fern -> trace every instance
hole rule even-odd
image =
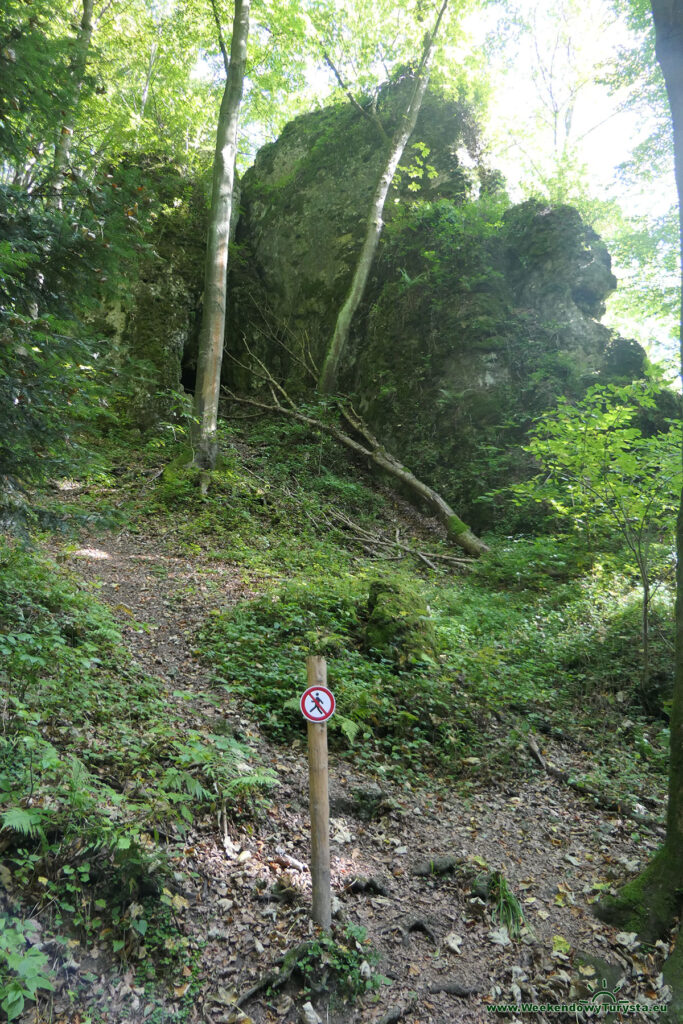
[[[0,241],[0,278],[4,278],[5,275],[11,275],[27,268],[31,263],[36,262],[38,258],[37,254],[17,251],[9,241]]]
[[[262,771],[255,771],[246,776],[235,778],[226,783],[223,788],[226,795],[239,796],[243,796],[253,792],[265,790],[273,788],[279,784],[276,776],[271,772],[264,770]]]
[[[31,837],[44,836],[42,827],[43,811],[37,808],[29,808],[13,807],[2,813],[2,828],[10,830]]]
[[[364,728],[364,726],[345,716],[337,715],[337,722],[342,732],[348,740],[350,745],[353,745],[357,736]]]

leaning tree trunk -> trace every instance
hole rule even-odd
[[[55,148],[52,176],[53,195],[52,206],[62,209],[62,194],[74,132],[80,95],[83,87],[93,29],[93,21],[94,0],[83,0],[83,13],[75,43],[74,56],[72,64],[70,89],[58,139]]]
[[[433,31],[426,44],[416,78],[410,101],[392,141],[388,157],[374,196],[367,223],[365,238],[358,260],[349,292],[338,314],[333,335],[328,348],[318,383],[319,390],[327,395],[336,390],[340,363],[348,342],[350,328],[353,317],[363,296],[383,226],[382,215],[387,196],[406,145],[413,132],[429,79],[428,69],[434,49],[437,35],[448,1],[443,0]]]
[[[195,464],[208,470],[215,465],[217,442],[216,436],[227,301],[227,272],[230,224],[233,206],[235,170],[239,119],[246,63],[250,0],[235,0],[235,8],[228,73],[219,116],[213,172],[212,197],[208,233],[202,324],[200,334],[194,412],[196,422],[194,432]]]
[[[644,940],[654,942],[670,929],[683,903],[683,495],[677,525],[677,575],[675,676],[670,725],[670,769],[666,837],[664,845],[638,877],[624,887],[615,899],[606,901],[599,910],[600,916],[640,935]],[[676,182],[679,201],[679,220],[681,252],[683,257],[683,0],[650,0],[656,33],[656,54],[663,72],[672,115]],[[680,938],[665,967],[664,976],[673,989],[673,1000],[669,1008],[668,1019],[683,1022],[683,945]],[[681,324],[681,371],[683,376],[683,318]]]

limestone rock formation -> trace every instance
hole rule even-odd
[[[384,139],[375,125],[348,102],[301,116],[286,126],[278,141],[263,148],[243,180],[240,217],[237,229],[238,256],[231,273],[232,313],[227,346],[239,352],[239,335],[244,331],[253,343],[265,317],[271,329],[307,334],[316,358],[320,362],[339,307],[347,291],[363,237],[368,210],[386,156]],[[447,101],[427,93],[413,138],[410,142],[385,217],[389,220],[399,201],[411,197],[463,199],[472,189],[471,172],[460,163],[463,153],[470,163],[477,147],[476,123],[471,107],[464,98]],[[407,79],[380,91],[375,113],[389,137],[398,122],[411,81]]]
[[[607,297],[616,286],[605,244],[570,206],[551,207],[535,200],[511,207],[497,176],[479,164],[475,116],[465,99],[445,100],[430,92],[387,205],[385,229],[368,292],[354,324],[352,344],[342,380],[375,431],[416,472],[442,491],[480,527],[490,521],[489,506],[478,501],[483,493],[523,470],[520,446],[534,415],[553,405],[560,394],[580,394],[592,381],[619,376],[625,362],[630,378],[640,372],[644,354],[636,344],[615,339],[599,321]],[[340,304],[347,291],[363,235],[365,219],[383,159],[383,142],[370,120],[349,104],[320,110],[291,121],[277,142],[262,149],[244,180],[231,287],[232,304],[227,339],[228,350],[242,358],[244,339],[301,393],[311,388],[288,351],[306,346],[320,365]],[[376,110],[390,134],[402,101],[400,84],[381,92]],[[245,387],[247,380],[228,361],[225,368],[233,384]]]

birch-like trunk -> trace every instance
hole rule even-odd
[[[392,141],[388,157],[374,196],[367,223],[365,237],[348,294],[338,314],[332,338],[329,344],[318,383],[318,389],[326,395],[336,391],[340,363],[347,346],[351,322],[363,296],[378,245],[383,225],[382,219],[385,202],[404,149],[413,132],[429,79],[428,70],[440,25],[449,0],[443,0],[441,5],[434,29],[425,47],[416,78],[410,101]]]
[[[195,424],[194,433],[195,464],[205,469],[214,468],[216,456],[218,407],[226,314],[229,235],[233,201],[239,118],[246,63],[250,0],[235,0],[235,8],[228,75],[219,115],[214,163],[211,208],[209,221],[202,322],[200,335],[194,407]]]
[[[52,179],[53,194],[52,205],[58,209],[62,209],[62,192],[70,155],[77,115],[80,95],[83,87],[89,52],[93,31],[93,20],[94,0],[83,0],[83,13],[75,43],[71,74],[71,80],[67,106],[64,112],[59,136],[56,143],[53,166]]]

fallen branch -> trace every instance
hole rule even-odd
[[[533,736],[529,732],[525,737],[526,745],[534,759],[548,775],[572,789],[581,795],[592,797],[597,807],[607,811],[617,813],[644,826],[663,831],[664,827],[662,822],[654,818],[641,814],[624,802],[610,797],[595,787],[574,778],[567,772],[546,761]],[[518,731],[523,735],[521,726]]]
[[[426,503],[430,507],[446,530],[449,541],[460,547],[472,557],[477,558],[490,549],[469,528],[441,496],[432,488],[418,479],[384,448],[355,413],[347,409],[342,409],[342,414],[354,431],[362,437],[364,441],[359,441],[337,426],[301,412],[296,406],[282,386],[275,379],[259,358],[254,356],[261,371],[259,375],[269,388],[273,402],[238,395],[228,390],[223,391],[232,400],[267,412],[286,416],[298,422],[327,434],[359,456],[369,461],[374,467],[388,473],[403,484],[414,498]]]
[[[355,877],[345,887],[345,891],[356,894],[373,894],[391,898],[391,893],[380,877],[373,877],[365,878],[361,877]]]
[[[433,570],[437,571],[436,561],[442,561],[452,565],[461,567],[473,564],[475,560],[471,558],[463,558],[431,551],[426,552],[404,543],[399,540],[398,529],[394,538],[387,537],[380,531],[372,531],[360,526],[344,514],[333,509],[328,513],[332,519],[348,530],[351,534],[351,540],[362,545],[367,552],[376,553],[373,549],[377,549],[400,552],[399,556],[411,555],[421,561]],[[324,515],[325,522],[330,526],[335,525]]]

